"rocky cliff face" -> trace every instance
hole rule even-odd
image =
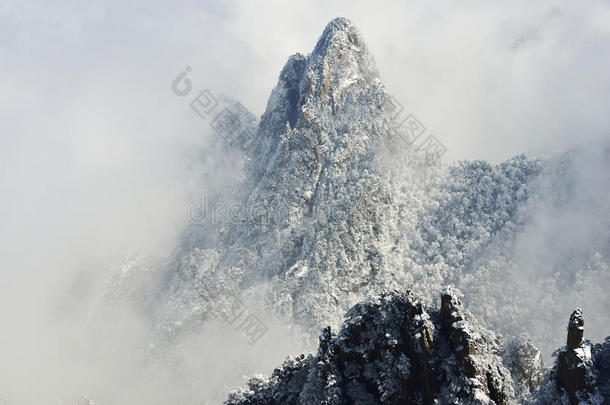
[[[589,341],[584,339],[584,321],[581,309],[577,309],[571,314],[567,329],[567,341],[565,346],[555,352],[556,360],[554,366],[548,373],[540,388],[529,398],[530,403],[541,404],[604,404],[610,401],[608,387],[610,383],[609,365],[610,353],[610,336],[606,338],[605,343],[592,345]]]
[[[518,403],[539,404],[601,404],[608,399],[608,339],[603,345],[595,345],[591,356],[591,345],[583,340],[582,313],[578,309],[571,315],[568,330],[568,345],[559,351],[555,366],[550,370],[544,370],[540,353],[526,338],[508,342],[482,326],[463,308],[457,291],[450,288],[441,292],[441,309],[428,308],[412,293],[391,292],[369,298],[353,307],[346,315],[342,328],[335,336],[327,326],[321,334],[317,354],[288,359],[268,377],[253,378],[247,386],[231,393],[226,403],[230,405],[265,404],[508,404]]]
[[[406,213],[418,210],[404,195],[420,195],[424,179],[423,172],[440,170],[436,163],[421,164],[424,158],[405,148],[400,156],[389,159],[390,143],[395,146],[404,140],[392,117],[394,106],[380,81],[371,56],[357,29],[347,19],[339,18],[329,23],[310,56],[294,55],[286,63],[258,126],[248,137],[227,136],[228,131],[223,126],[219,138],[230,140],[226,144],[244,152],[248,162],[243,172],[244,181],[238,184],[244,195],[237,221],[228,220],[221,226],[223,234],[211,243],[191,243],[192,250],[183,252],[175,266],[168,308],[164,312],[170,320],[188,312],[184,307],[201,306],[196,297],[205,293],[207,302],[222,301],[213,297],[229,293],[239,295],[263,282],[272,282],[271,294],[259,298],[271,308],[314,330],[325,324],[337,324],[345,310],[368,293],[390,285],[405,285],[404,274],[393,265],[406,247],[404,228],[415,228],[417,217]],[[238,105],[233,110],[239,121],[251,122]],[[197,238],[197,229],[190,240],[211,242],[207,236]],[[215,310],[206,304],[203,311],[209,313]]]
[[[581,309],[577,309],[571,314],[568,326],[567,343],[564,349],[560,350],[557,357],[556,370],[559,384],[568,392],[570,399],[572,403],[578,403],[580,399],[589,397],[594,388],[595,379],[591,369],[592,364],[590,346],[585,343],[584,338],[584,322]]]
[[[373,297],[354,306],[347,314],[342,329],[334,336],[328,327],[322,333],[317,354],[288,360],[274,372],[271,378],[258,378],[251,381],[248,387],[231,394],[227,404],[342,404],[346,403],[373,404],[491,403],[508,404],[515,398],[515,383],[509,369],[504,365],[501,354],[502,343],[494,334],[483,328],[463,309],[455,291],[448,289],[441,294],[441,310],[426,307],[414,294],[393,292]]]

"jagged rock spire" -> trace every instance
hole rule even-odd
[[[359,32],[352,22],[348,19],[343,17],[339,17],[330,21],[325,28],[313,51],[313,55],[321,55],[333,46],[347,48],[350,44],[358,47],[362,46],[363,42]]]
[[[449,325],[440,325],[441,315],[438,311],[424,306],[419,298],[408,291],[404,293],[393,291],[370,297],[348,311],[345,322],[337,335],[333,335],[328,327],[323,330],[316,356],[300,356],[295,360],[289,359],[267,379],[252,379],[247,388],[232,392],[227,404],[240,405],[260,403],[305,404],[331,403],[384,404],[420,404],[453,403],[482,404],[486,403],[507,404],[513,399],[513,381],[497,352],[497,339],[462,310],[457,297],[457,292],[446,290],[442,295],[447,313],[453,320],[457,316],[461,319]],[[466,341],[478,343],[479,353],[469,354],[451,342],[451,336],[458,332]],[[463,360],[468,358],[471,370],[467,370]]]
[[[556,369],[559,384],[568,394],[572,404],[578,404],[590,395],[594,389],[594,376],[591,370],[592,365],[591,356],[591,348],[584,340],[584,321],[581,308],[577,308],[572,313],[568,324],[567,345],[558,355]]]
[[[571,314],[568,326],[567,343],[568,349],[575,349],[579,348],[583,344],[584,330],[584,321],[581,308],[577,308]]]
[[[278,125],[284,125],[287,120],[293,129],[299,125],[310,126],[313,122],[324,120],[319,112],[336,113],[343,104],[353,108],[347,102],[350,92],[363,93],[381,90],[381,85],[373,58],[368,53],[367,48],[357,28],[347,18],[336,18],[327,25],[310,55],[306,56],[298,53],[290,57],[281,71],[278,83],[269,100],[266,111],[261,120],[261,126],[268,133],[280,133]],[[371,102],[370,107],[378,108]]]

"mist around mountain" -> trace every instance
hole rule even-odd
[[[230,112],[214,125],[217,144],[208,154],[223,153],[231,157],[219,171],[224,180],[202,179],[205,184],[221,184],[209,189],[198,208],[205,208],[185,231],[176,251],[152,272],[159,280],[145,305],[154,320],[151,356],[163,356],[180,340],[215,322],[232,321],[244,312],[243,338],[262,342],[273,339],[261,313],[289,330],[286,345],[313,349],[321,328],[339,329],[345,312],[367,296],[409,290],[428,306],[438,305],[438,292],[451,283],[463,293],[463,302],[483,326],[512,339],[526,334],[545,360],[564,343],[566,315],[578,306],[586,310],[589,336],[602,342],[610,319],[610,299],[604,288],[610,284],[608,262],[610,241],[608,212],[610,151],[607,145],[591,145],[549,157],[517,156],[497,165],[482,161],[465,161],[446,166],[438,149],[427,150],[417,145],[418,128],[397,123],[395,102],[381,81],[362,35],[348,19],[331,20],[310,55],[295,54],[288,59],[259,121],[238,102],[226,97],[221,99]],[[251,374],[257,368],[251,364],[240,371]]]
[[[413,146],[413,130],[396,125],[392,100],[375,71],[374,62],[358,30],[346,18],[331,21],[310,55],[296,54],[288,59],[259,124],[239,103],[232,101],[234,120],[249,123],[231,127],[230,119],[217,133],[225,148],[243,155],[243,162],[230,188],[235,195],[210,196],[212,206],[238,202],[240,210],[222,218],[223,223],[193,225],[174,262],[168,269],[170,305],[162,310],[168,322],[183,317],[189,304],[199,308],[198,319],[223,308],[200,304],[204,295],[210,294],[206,302],[214,301],[216,294],[255,295],[261,310],[278,312],[314,333],[324,325],[338,326],[346,309],[367,295],[390,288],[409,288],[431,302],[437,291],[450,282],[460,288],[475,315],[500,332],[512,334],[527,332],[545,344],[547,355],[559,344],[562,326],[547,321],[560,318],[576,304],[586,308],[608,308],[609,300],[602,287],[609,284],[608,258],[608,146],[594,145],[546,158],[519,156],[497,165],[482,161],[462,162],[446,167],[439,157]],[[591,311],[598,327],[608,323],[607,311]],[[240,132],[236,139],[228,139],[231,132]],[[602,338],[603,331],[593,330],[593,334]]]
[[[608,203],[610,155],[608,145],[589,145],[550,157],[517,156],[497,165],[482,161],[462,161],[448,166],[442,162],[442,150],[418,147],[419,128],[397,123],[395,102],[382,83],[361,34],[348,19],[338,18],[329,23],[310,55],[295,54],[287,60],[260,122],[235,100],[223,99],[230,112],[215,126],[218,151],[237,157],[238,164],[225,168],[226,183],[216,192],[205,196],[208,209],[186,232],[175,254],[160,269],[166,284],[157,291],[152,311],[157,323],[153,346],[162,350],[184,333],[218,319],[233,319],[240,310],[250,314],[251,339],[268,328],[255,314],[273,314],[303,346],[312,348],[322,327],[338,328],[346,311],[367,296],[409,290],[429,306],[438,305],[438,292],[451,283],[463,293],[463,301],[480,323],[510,340],[527,334],[544,359],[564,343],[566,316],[577,306],[585,309],[589,323],[588,335],[601,342],[608,331],[610,300],[605,290],[610,281],[608,258],[610,244]]]
[[[214,142],[195,152],[202,167],[201,192],[185,210],[188,222],[168,254],[136,253],[119,260],[112,274],[93,296],[93,310],[86,306],[87,330],[74,332],[100,349],[82,360],[82,375],[89,375],[86,365],[93,364],[109,380],[95,381],[82,403],[115,403],[179,404],[227,403],[432,403],[555,403],[598,402],[608,393],[608,345],[610,265],[610,144],[590,144],[550,156],[517,156],[498,164],[485,161],[443,162],[442,135],[432,140],[416,117],[396,114],[400,107],[382,82],[363,36],[348,19],[336,18],[329,23],[310,54],[295,54],[286,61],[260,120],[230,96],[218,97],[222,113],[213,120]],[[587,320],[587,338],[598,344],[582,341],[566,346],[566,319],[579,306]],[[228,394],[260,372],[272,377],[256,377],[241,389]],[[558,347],[566,354],[550,357]],[[283,358],[293,356],[273,372]],[[586,374],[570,374],[572,367]]]

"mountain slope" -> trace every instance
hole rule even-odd
[[[239,128],[232,130],[230,121],[216,131],[226,153],[242,157],[238,164],[221,169],[232,174],[223,189],[207,196],[231,215],[221,215],[211,227],[207,222],[191,226],[178,252],[164,270],[169,283],[162,293],[164,304],[156,311],[160,337],[176,335],[182,326],[200,323],[227,312],[227,297],[244,297],[255,306],[254,311],[282,314],[288,322],[296,322],[312,337],[322,325],[338,326],[344,311],[367,295],[391,288],[412,290],[430,304],[439,289],[451,282],[464,291],[464,299],[481,321],[510,336],[528,331],[546,344],[547,353],[557,345],[561,323],[547,324],[575,305],[608,307],[608,296],[597,286],[608,285],[609,215],[606,204],[610,186],[608,155],[587,148],[549,159],[535,159],[519,156],[496,166],[483,161],[461,162],[449,168],[414,149],[404,128],[395,126],[393,101],[378,78],[373,59],[356,27],[345,18],[331,20],[310,55],[295,54],[287,62],[258,125],[240,103],[229,102]],[[595,326],[610,321],[603,311],[594,311]],[[579,227],[589,233],[557,238]],[[536,305],[542,295],[547,304]],[[594,179],[582,180],[593,171]],[[594,335],[600,338],[603,331],[596,329]],[[559,298],[567,293],[571,300]]]
[[[295,54],[288,60],[271,95],[266,110],[256,128],[249,113],[238,103],[231,104],[238,122],[248,122],[232,132],[230,123],[222,128],[218,138],[226,142],[226,150],[243,157],[225,191],[209,197],[230,211],[234,205],[241,208],[212,227],[201,225],[191,226],[188,239],[167,269],[166,307],[158,312],[162,330],[173,330],[175,325],[196,322],[225,310],[226,296],[249,296],[258,311],[281,313],[313,334],[324,325],[338,326],[344,311],[368,294],[378,293],[386,288],[410,289],[430,303],[436,292],[449,282],[458,285],[480,320],[506,334],[529,332],[545,341],[558,338],[561,323],[549,328],[541,321],[555,319],[574,305],[609,306],[608,296],[594,287],[608,282],[608,212],[603,203],[608,196],[608,156],[585,149],[550,159],[533,159],[520,156],[495,166],[483,161],[463,162],[448,168],[413,149],[404,128],[395,125],[391,98],[380,81],[372,58],[358,30],[346,18],[331,20],[310,55]],[[580,226],[592,232],[577,240],[559,239],[555,235],[574,229],[573,218],[581,218]],[[595,162],[595,180],[582,180],[583,165]],[[561,242],[562,260],[552,257],[557,243]],[[538,292],[542,290],[548,305],[537,306]],[[537,235],[536,230],[551,224],[557,229]],[[563,294],[572,294],[574,303],[558,299]],[[608,316],[595,312],[597,326]],[[587,214],[580,212],[581,206],[589,206]]]
[[[435,307],[437,292],[452,283],[464,293],[463,299],[480,323],[510,339],[527,332],[547,356],[562,343],[563,315],[576,306],[584,307],[591,321],[590,334],[597,341],[605,336],[604,326],[610,323],[610,298],[604,289],[610,282],[610,205],[610,149],[605,145],[592,145],[548,158],[518,156],[496,165],[483,161],[459,162],[447,168],[435,155],[427,155],[413,146],[410,132],[395,121],[395,104],[382,83],[361,34],[348,19],[331,20],[310,55],[295,54],[288,59],[259,122],[236,100],[222,99],[230,114],[213,123],[215,142],[200,157],[208,175],[201,180],[204,194],[188,217],[193,223],[186,228],[173,255],[155,267],[140,259],[119,267],[107,295],[114,305],[127,296],[142,314],[153,319],[153,334],[148,352],[157,360],[199,331],[213,329],[242,311],[267,319],[280,331],[295,327],[299,340],[305,334],[305,347],[313,348],[319,329],[329,324],[335,331],[346,310],[369,295],[377,295],[387,290],[412,291],[427,307]],[[517,346],[525,358],[534,351],[532,342],[523,338]],[[237,364],[228,376],[256,370],[254,364]],[[515,395],[531,390],[538,382],[532,375],[527,388],[514,384]],[[513,359],[510,363],[524,373],[533,365]],[[270,334],[260,338],[261,345],[277,346]],[[214,348],[200,348],[214,358]]]
[[[202,255],[195,258],[195,266],[208,269],[200,278],[212,287],[198,286],[203,290],[213,290],[225,273],[232,272],[235,283],[231,288],[236,294],[263,281],[273,280],[273,296],[262,298],[273,307],[315,328],[324,323],[336,323],[346,308],[376,286],[385,285],[396,271],[385,258],[391,254],[393,241],[401,238],[402,220],[398,218],[399,208],[394,200],[396,189],[402,186],[414,189],[417,181],[407,182],[415,174],[404,172],[401,181],[396,181],[397,167],[387,167],[385,160],[388,140],[399,140],[399,134],[393,123],[389,97],[381,84],[368,51],[357,30],[347,19],[335,19],[328,25],[311,55],[306,57],[298,54],[289,59],[272,94],[249,151],[250,165],[246,170],[248,195],[243,204],[242,222],[227,224],[227,231],[218,244],[208,247],[218,254],[218,261],[210,265]],[[192,289],[192,277],[184,267],[179,265],[172,292]],[[407,154],[401,158],[418,159]]]

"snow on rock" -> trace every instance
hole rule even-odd
[[[327,327],[321,332],[317,354],[287,359],[269,378],[256,376],[244,387],[230,393],[226,405],[267,404],[509,404],[523,403],[533,405],[562,404],[600,405],[608,400],[610,361],[610,337],[602,344],[592,346],[582,339],[582,313],[579,309],[572,314],[568,331],[569,345],[560,350],[555,367],[547,371],[542,366],[540,353],[526,336],[508,342],[479,324],[470,313],[462,308],[458,291],[450,287],[442,290],[440,310],[428,307],[412,292],[391,291],[370,297],[351,308],[346,314],[342,327],[336,335]],[[580,339],[572,340],[575,330]]]
[[[257,404],[429,404],[434,403],[509,404],[514,398],[514,383],[509,370],[505,367],[499,354],[500,342],[496,336],[482,327],[463,309],[453,289],[442,292],[442,306],[440,310],[428,308],[411,292],[388,292],[373,296],[357,304],[347,312],[342,328],[335,336],[327,326],[320,335],[318,353],[286,360],[268,379],[258,377],[251,380],[247,387],[231,393],[227,403],[232,405]]]
[[[586,401],[590,398],[595,386],[595,378],[592,368],[591,349],[589,344],[584,341],[584,322],[581,309],[578,308],[571,314],[568,326],[567,343],[565,348],[561,349],[557,355],[556,370],[559,385],[568,393],[571,403],[576,404]]]
[[[517,397],[529,394],[539,386],[546,372],[541,352],[534,344],[531,338],[525,334],[520,336],[512,337],[506,340],[503,347],[502,354],[504,363],[510,370],[514,380],[518,383],[515,388]]]
[[[550,404],[561,403],[575,405],[583,405],[590,404],[595,405],[607,403],[610,399],[608,388],[610,381],[609,367],[610,351],[609,341],[610,337],[606,338],[605,343],[594,345],[593,353],[591,343],[584,339],[584,322],[582,310],[578,308],[572,312],[569,320],[566,346],[556,351],[556,360],[554,366],[545,378],[540,388],[533,392],[529,402],[533,404]]]

